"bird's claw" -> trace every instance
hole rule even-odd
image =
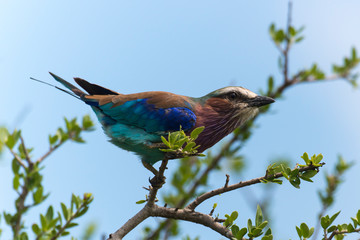
[[[165,182],[166,177],[164,176],[159,176],[158,175],[154,176],[151,180],[149,177],[149,181],[152,187],[155,188],[161,188],[162,186]]]

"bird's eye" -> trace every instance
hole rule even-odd
[[[233,100],[237,99],[238,95],[236,92],[232,92],[228,94],[228,98],[231,100]]]

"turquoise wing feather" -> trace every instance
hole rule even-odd
[[[192,129],[196,121],[196,116],[191,109],[184,107],[176,107],[160,108],[153,104],[148,103],[148,99],[137,99],[135,100],[128,101],[119,106],[111,102],[101,105],[95,106],[107,117],[103,120],[106,124],[111,125],[119,123],[144,129],[148,133],[173,131],[177,131],[181,128],[186,131]]]

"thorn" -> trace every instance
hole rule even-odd
[[[179,209],[180,208],[175,208],[175,212],[177,212]]]
[[[212,216],[212,214],[213,214],[215,209],[214,208],[210,211],[209,215]]]
[[[167,203],[165,203],[164,205],[165,209],[167,207]]]
[[[228,186],[230,176],[227,174],[226,175],[226,181],[224,187],[225,188],[229,187]]]
[[[146,187],[144,187],[142,188],[148,191],[150,191],[150,189]]]

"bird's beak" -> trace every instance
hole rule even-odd
[[[263,96],[255,96],[257,97],[248,100],[248,106],[251,107],[259,107],[270,104],[274,102],[275,102],[275,100],[269,97]]]

